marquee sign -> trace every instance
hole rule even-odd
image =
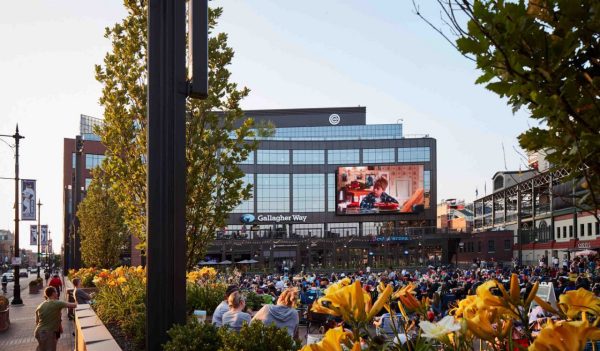
[[[306,215],[294,215],[296,214],[288,215],[283,215],[279,214],[281,215],[258,215],[256,219],[260,222],[274,222],[278,223],[283,222],[306,222],[308,216]]]

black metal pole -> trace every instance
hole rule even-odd
[[[37,278],[40,278],[40,276],[41,258],[40,260],[41,252],[41,243],[42,239],[41,226],[41,199],[38,198],[38,203],[37,205],[38,209],[37,218],[38,216],[37,235],[37,251],[38,249],[37,256]]]
[[[81,253],[80,246],[79,223],[77,215],[77,208],[81,201],[81,188],[84,183],[82,180],[82,169],[83,141],[81,136],[77,134],[76,139],[75,179],[73,188],[74,204],[72,211],[73,225],[73,243],[71,249],[72,255],[71,268],[77,269],[81,268]]]
[[[19,134],[18,126],[17,124],[15,134],[11,136],[15,139],[15,197],[14,201],[15,219],[15,232],[14,257],[20,259],[19,238],[19,206],[20,208],[19,199],[19,140],[25,138]],[[20,293],[20,279],[19,275],[20,271],[20,264],[14,265],[14,288],[12,304],[15,305],[22,305],[23,303]]]
[[[185,203],[186,199],[185,178],[185,106],[187,90],[186,71],[186,0],[150,0],[149,5],[148,32],[148,134],[147,217],[147,297],[146,304],[147,312],[146,347],[148,351],[161,350],[161,345],[168,340],[167,330],[175,324],[184,324],[186,320],[185,291]]]

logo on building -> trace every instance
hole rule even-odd
[[[240,217],[240,221],[243,223],[249,224],[254,222],[255,220],[255,216],[251,214],[245,214]]]
[[[304,215],[297,215],[293,214],[291,215],[258,215],[257,220],[260,222],[274,222],[278,223],[283,222],[306,222],[308,216]]]
[[[339,115],[337,114],[331,114],[329,117],[329,123],[332,125],[336,125],[340,123],[341,119]]]

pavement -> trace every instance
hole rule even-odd
[[[32,274],[27,278],[20,278],[21,292],[21,297],[23,301],[23,305],[18,306],[14,305],[10,305],[10,326],[8,330],[0,333],[0,351],[30,351],[35,350],[38,344],[34,336],[35,326],[35,311],[38,305],[44,300],[43,295],[43,291],[37,294],[29,294],[28,283],[36,278],[36,274]],[[75,343],[74,333],[74,322],[67,319],[67,309],[63,309],[62,323],[64,332],[61,336],[58,342],[57,351],[73,351]],[[8,292],[5,296],[12,300],[13,283],[8,283]],[[66,301],[66,294],[61,291],[61,299]]]

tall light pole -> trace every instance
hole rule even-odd
[[[37,217],[38,215],[37,236],[37,278],[40,278],[41,257],[41,243],[42,239],[41,224],[40,217],[41,219],[41,205],[42,207],[41,199],[38,199],[38,203],[37,204],[38,208],[38,212]]]
[[[12,137],[15,141],[15,191],[14,195],[15,225],[15,230],[14,259],[20,259],[19,238],[19,150],[19,140],[25,138],[21,134],[20,136],[17,123],[15,134],[11,135],[0,135],[0,137]],[[22,305],[23,303],[20,294],[20,280],[19,275],[20,271],[20,262],[17,261],[18,264],[13,266],[14,268],[14,288],[12,304],[15,305]]]

